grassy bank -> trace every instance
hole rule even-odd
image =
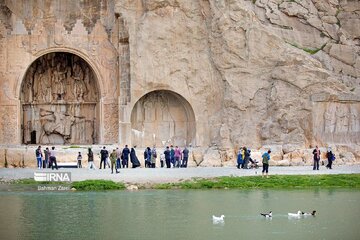
[[[194,179],[194,180],[177,183],[167,183],[154,185],[152,188],[157,189],[271,189],[269,188],[278,189],[283,189],[298,188],[296,189],[309,188],[360,188],[360,174],[341,174],[337,175],[275,175],[268,178],[263,178],[259,176],[235,177],[222,177],[211,179]]]
[[[94,191],[115,190],[120,190],[125,189],[125,185],[122,183],[114,182],[110,180],[89,180],[73,182],[38,182],[33,179],[21,179],[19,180],[11,181],[6,183],[18,185],[34,186],[43,185],[60,185],[66,187],[74,188],[79,191]]]
[[[112,190],[120,190],[125,189],[125,185],[123,183],[119,183],[108,180],[84,180],[86,181],[73,182],[71,186],[77,190],[84,191],[93,191]]]
[[[137,185],[141,189],[295,189],[322,188],[355,188],[360,189],[360,174],[339,174],[337,175],[275,175],[268,178],[263,178],[259,176],[233,177],[223,177],[208,179],[196,179],[175,183]],[[8,184],[23,185],[34,185],[34,186],[47,184],[68,186],[79,191],[93,191],[116,190],[126,189],[125,183],[115,182],[108,180],[88,180],[70,183],[48,182],[37,182],[32,179],[23,179],[21,180],[7,182]]]

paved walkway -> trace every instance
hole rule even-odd
[[[261,169],[250,169],[246,170],[233,167],[197,167],[199,168],[173,169],[158,168],[154,169],[120,169],[120,174],[112,174],[110,169],[95,170],[81,169],[65,169],[61,168],[57,171],[66,172],[71,172],[72,181],[80,181],[90,179],[101,179],[112,180],[117,182],[138,183],[155,183],[176,182],[193,178],[209,178],[223,176],[252,176],[261,175]],[[270,167],[269,172],[270,175],[302,175],[313,174],[317,175],[322,174],[345,174],[360,173],[360,165],[355,165],[351,166],[336,166],[331,171],[322,166],[319,171],[313,171],[311,166],[274,167]],[[10,169],[0,168],[0,177],[4,180],[11,180],[27,178],[34,178],[34,172],[52,172],[51,169],[40,170],[27,168],[23,169]]]

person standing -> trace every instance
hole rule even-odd
[[[122,152],[122,165],[124,169],[125,167],[128,168],[129,157],[130,151],[127,144],[126,146],[125,144],[125,147]]]
[[[173,148],[173,145],[169,146],[171,147],[170,150],[170,159],[171,163],[173,166],[174,168],[175,166],[175,156],[174,158],[175,152]]]
[[[44,157],[45,155],[44,162],[44,166],[45,164],[44,168],[49,168],[50,167],[49,164],[49,149],[47,146],[46,149],[44,151]]]
[[[271,150],[269,150],[263,154],[262,157],[263,168],[262,173],[262,177],[264,177],[264,173],[265,173],[267,178],[269,178],[268,173],[269,163]]]
[[[156,166],[156,162],[157,154],[155,146],[154,146],[152,150],[151,151],[151,168],[155,168]]]
[[[121,168],[121,159],[122,153],[121,148],[120,150],[117,146],[116,151],[117,157],[116,164],[116,168],[119,169]]]
[[[54,145],[50,151],[50,156],[49,154],[52,171],[54,168],[54,163],[57,171],[58,169],[56,157],[55,150],[55,148]]]
[[[175,167],[178,168],[180,167],[181,151],[180,148],[179,149],[177,145],[175,148],[174,156],[175,160]]]
[[[146,149],[145,147],[144,154],[144,160],[145,168],[149,168],[150,166],[149,162],[148,159],[149,161],[148,153],[150,148],[148,146]]]
[[[313,170],[319,170],[320,154],[321,154],[319,149],[317,145],[316,147],[313,151],[313,157],[314,161]]]
[[[113,174],[113,170],[115,166],[116,173],[119,173],[117,168],[116,166],[117,154],[115,149],[114,148],[111,154],[110,153],[111,168],[111,174]]]
[[[185,146],[184,150],[182,152],[182,163],[181,167],[183,168],[187,168],[189,153],[189,151],[187,147]]]
[[[132,164],[132,168],[135,168],[140,167],[141,164],[140,163],[136,155],[136,151],[135,150],[136,146],[132,147],[134,148],[131,148],[130,156],[130,160]]]
[[[165,152],[164,150],[165,160],[166,166],[167,168],[171,168],[171,158],[170,153],[171,155],[169,148],[169,146],[167,146]]]
[[[244,163],[244,169],[248,169],[248,165],[250,156],[250,150],[248,150],[245,146],[244,149],[244,156],[245,154]]]
[[[164,166],[165,156],[163,152],[161,155],[160,153],[160,167],[163,168]]]
[[[94,162],[94,156],[91,148],[88,148],[88,155],[87,153],[88,157],[88,162],[89,166],[88,167],[89,169],[93,169],[95,170],[96,168]]]
[[[244,168],[245,160],[244,162],[245,156],[245,149],[247,148],[243,147],[241,149],[241,153],[243,161],[242,160],[241,168]]]
[[[242,168],[243,161],[242,154],[242,149],[239,149],[237,156],[237,167],[238,169]]]
[[[78,152],[77,161],[77,166],[78,168],[82,168],[82,163],[81,165],[82,159],[82,157],[81,152]]]
[[[43,155],[41,150],[41,146],[38,146],[38,147],[35,152],[36,156],[38,169],[41,169],[42,167],[42,159]]]
[[[102,162],[104,166],[104,170],[106,167],[106,163],[108,155],[109,155],[107,150],[106,149],[105,145],[101,151],[100,150],[101,159],[100,164],[100,168],[98,169],[101,169]]]
[[[327,154],[326,154],[328,161],[328,165],[327,163],[326,168],[331,169],[332,169],[332,163],[335,159],[335,156],[332,152],[331,148],[329,148]]]

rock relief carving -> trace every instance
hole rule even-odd
[[[21,99],[23,110],[23,121],[22,126],[24,143],[52,143],[67,144],[74,143],[85,144],[94,143],[96,140],[96,131],[98,92],[95,76],[93,72],[85,61],[75,55],[66,53],[51,53],[41,57],[32,64],[27,72],[22,85]]]

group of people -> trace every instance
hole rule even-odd
[[[53,147],[52,146],[51,151],[48,147],[42,152],[41,146],[37,146],[39,147],[35,150],[35,153],[37,161],[37,165],[38,169],[49,168],[55,169],[53,168],[55,167],[58,171],[58,168],[55,153],[55,147]]]
[[[251,156],[251,150],[245,147],[243,147],[239,149],[237,156],[237,167],[238,169],[242,168],[245,169],[254,168],[258,168],[257,161],[252,159]],[[271,150],[269,149],[268,151],[262,154],[262,177],[266,176],[268,179],[269,177],[268,173],[269,169],[269,165]],[[248,164],[251,163],[251,164],[249,167]]]
[[[123,149],[117,148],[112,150],[110,154],[104,145],[100,152],[100,169],[110,167],[113,174],[114,168],[117,174],[120,168],[129,168],[129,159],[132,165],[132,168],[136,168],[141,166],[140,162],[137,157],[135,150],[136,146],[129,149],[127,144]],[[160,167],[162,168],[166,165],[167,168],[187,168],[189,155],[189,151],[187,147],[182,150],[177,146],[174,148],[172,144],[171,147],[167,146],[163,153],[160,154]],[[43,151],[39,145],[35,152],[36,156],[38,169],[47,168],[58,169],[55,153],[55,147],[51,147],[51,151],[48,147]],[[248,168],[257,167],[257,161],[251,158],[251,150],[245,147],[239,149],[237,156],[237,168],[248,169]],[[157,152],[155,145],[153,148],[147,147],[144,152],[144,158],[145,168],[156,168]],[[269,163],[271,150],[269,150],[262,155],[263,171],[262,169],[262,174],[268,176]],[[321,154],[320,150],[317,145],[313,152],[313,170],[319,170]],[[325,168],[332,169],[332,164],[335,159],[335,155],[329,147],[326,156],[328,162]],[[89,169],[96,169],[94,162],[94,155],[91,148],[88,148],[88,157]],[[77,157],[77,167],[82,169],[82,156],[80,151]]]
[[[256,160],[252,160],[250,156],[251,156],[251,151],[245,147],[239,149],[237,156],[237,168],[240,169],[240,168],[247,169],[249,168],[248,164],[251,163],[251,167],[250,168],[253,166],[257,166],[257,164]],[[262,174],[264,177],[264,173],[269,178],[268,173],[270,157],[271,150],[268,150],[268,151],[262,154],[262,163],[263,165]],[[313,153],[313,159],[314,161],[313,166],[313,170],[319,170],[321,154],[320,150],[318,146],[316,146],[312,153]],[[326,153],[326,157],[328,161],[326,168],[331,169],[332,169],[332,165],[336,158],[334,153],[332,151],[330,147]]]
[[[319,170],[320,162],[321,158],[321,154],[320,150],[318,146],[316,146],[312,153],[313,153],[313,159],[314,161],[313,166],[313,170]],[[336,158],[334,153],[332,152],[331,148],[328,148],[326,155],[328,162],[326,166],[327,169],[332,169],[332,165]]]
[[[174,150],[174,148],[172,144],[171,147],[167,146],[164,151],[160,156],[160,167],[162,168],[166,165],[167,168],[187,168],[188,161],[189,155],[189,151],[186,145],[182,151],[177,145]],[[155,146],[153,148],[147,147],[144,152],[144,157],[145,167],[148,168],[155,168],[156,166],[157,152]]]
[[[237,167],[238,169],[243,168],[241,169],[258,168],[256,160],[253,160],[251,157],[251,150],[246,147],[243,147],[239,149],[237,156]],[[249,164],[250,162],[250,166]]]
[[[132,147],[130,151],[127,144],[123,149],[117,148],[112,150],[112,151],[109,155],[109,152],[104,145],[103,149],[101,149],[100,154],[100,170],[102,167],[105,169],[107,165],[111,169],[111,173],[113,173],[115,168],[116,173],[119,173],[119,169],[124,168],[128,168],[129,166],[129,159],[132,165],[132,168],[136,168],[141,166],[141,165],[136,155],[136,154],[135,150],[136,146]],[[89,169],[95,169],[95,168],[94,164],[91,164],[90,161],[93,162],[93,154],[91,148],[89,148],[88,153]]]

